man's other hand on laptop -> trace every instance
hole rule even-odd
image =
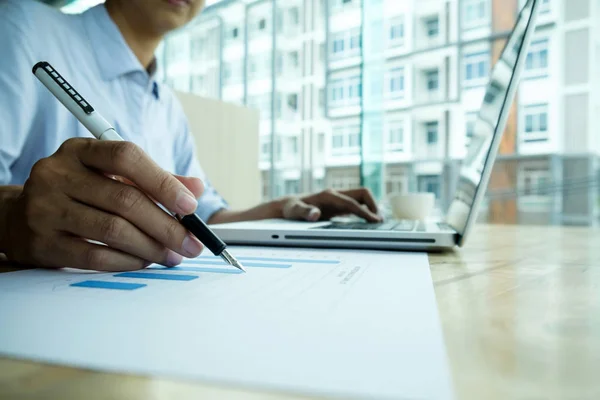
[[[311,221],[328,220],[334,217],[351,214],[363,218],[369,222],[381,222],[382,218],[378,214],[378,208],[371,192],[367,189],[363,188],[339,191],[328,189],[312,195],[288,197],[282,200],[283,208],[283,217],[286,219]]]

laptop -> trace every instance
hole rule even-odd
[[[534,32],[536,19],[542,0],[528,0],[520,13],[499,60],[494,66],[474,128],[474,132],[465,158],[462,163],[455,195],[448,211],[441,222],[406,221],[388,220],[381,223],[369,223],[360,221],[344,222],[325,221],[316,223],[280,220],[269,220],[212,225],[213,231],[229,244],[310,247],[415,250],[438,251],[463,245],[476,220],[480,206],[484,197],[501,140],[524,66],[532,36]]]

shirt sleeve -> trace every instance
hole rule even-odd
[[[204,192],[198,201],[199,205],[197,209],[197,213],[203,221],[207,222],[215,213],[223,209],[227,209],[228,205],[211,184],[205,173],[202,169],[196,157],[195,144],[186,120],[183,127],[183,131],[179,136],[175,154],[177,158],[176,174],[200,178],[204,184]]]
[[[11,167],[20,155],[34,123],[37,105],[37,93],[36,80],[31,71],[34,64],[34,54],[26,27],[27,23],[26,17],[23,11],[16,2],[8,1],[0,2],[0,47],[1,51],[0,62],[0,179],[0,185],[6,185],[11,184],[12,176]]]

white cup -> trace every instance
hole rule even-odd
[[[435,196],[433,193],[421,192],[420,193],[392,194],[389,197],[389,202],[394,219],[424,220],[432,215],[435,204]]]

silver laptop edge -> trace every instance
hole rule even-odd
[[[332,229],[329,221],[313,223],[278,220],[259,221],[212,225],[212,229],[225,241],[230,244],[312,247],[326,247],[413,250],[440,250],[464,245],[467,236],[474,225],[489,182],[492,170],[525,64],[528,51],[535,28],[541,0],[528,0],[519,14],[512,32],[509,37],[499,59],[491,72],[490,77],[466,158],[463,162],[455,195],[446,217],[446,227],[433,223],[421,224],[420,228],[404,232],[349,229]],[[520,42],[519,51],[515,45]]]

